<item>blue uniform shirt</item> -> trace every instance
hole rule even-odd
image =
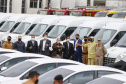
[[[25,52],[25,43],[21,41],[21,43],[19,43],[18,41],[14,43],[13,48],[13,49],[17,49],[16,50],[21,52]]]

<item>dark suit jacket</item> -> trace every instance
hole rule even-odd
[[[74,40],[74,49],[76,47],[76,48],[76,52],[79,54],[82,54],[82,47],[80,46],[77,47],[76,46],[75,42],[76,44],[76,40]],[[80,39],[79,38],[77,43],[79,44],[82,44],[82,40]]]
[[[38,45],[37,41],[34,41],[34,46],[31,40],[29,42],[28,40],[27,49],[26,50],[30,53],[38,53]],[[32,49],[30,49],[28,48],[32,47]]]
[[[45,55],[49,56],[50,54],[49,46],[50,48],[51,46],[51,41],[47,39],[46,41],[46,45],[47,44],[49,45],[45,47]],[[40,41],[39,49],[39,53],[43,54],[42,53],[43,43],[43,40]],[[45,45],[44,44],[44,46],[45,46]]]
[[[71,43],[69,43],[69,49],[68,47],[68,43],[66,42],[64,42],[63,45],[64,46],[63,51],[64,51],[63,58],[68,59],[70,59],[70,56],[74,55],[73,54],[73,44]]]
[[[52,47],[53,48],[52,55],[52,56],[56,56],[57,55],[58,49],[61,49],[61,50],[59,53],[60,56],[62,56],[62,48],[61,48],[62,46],[61,42],[60,44],[54,43]],[[60,48],[56,48],[58,47],[56,46],[60,46]]]

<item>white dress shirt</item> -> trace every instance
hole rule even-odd
[[[46,40],[43,40],[42,52],[43,51],[45,51]]]
[[[77,45],[79,38],[77,41],[76,39],[74,51],[76,51],[76,43]]]

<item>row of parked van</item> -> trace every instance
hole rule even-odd
[[[116,59],[121,53],[125,52],[125,41],[126,34],[125,36],[126,30],[126,23],[125,19],[121,19],[105,18],[88,17],[84,17],[66,16],[57,16],[53,15],[53,16],[40,15],[36,15],[18,14],[7,14],[1,13],[0,16],[0,38],[1,46],[7,40],[7,36],[11,36],[12,38],[12,42],[14,42],[18,40],[18,35],[22,36],[22,40],[27,46],[27,42],[32,39],[31,38],[32,35],[34,35],[37,37],[35,38],[38,42],[39,43],[43,38],[43,34],[47,32],[48,34],[48,39],[52,40],[51,41],[51,44],[55,43],[57,38],[61,38],[62,44],[65,40],[65,36],[70,36],[70,41],[73,43],[76,34],[80,34],[80,37],[83,41],[83,37],[86,36],[93,36],[95,37],[95,41],[97,41],[99,38],[102,39],[102,42],[108,50],[108,53],[106,54],[104,63],[107,64],[115,61],[115,57]],[[116,46],[117,47],[112,47],[112,46]],[[52,50],[52,48],[49,49]]]

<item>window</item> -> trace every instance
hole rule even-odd
[[[28,58],[26,57],[19,57],[21,58],[17,58],[11,59],[7,61],[1,65],[0,64],[0,68],[5,67],[9,68],[10,67],[25,60]]]
[[[50,32],[55,25],[53,25],[49,27],[46,31],[48,34]]]
[[[118,74],[118,72],[106,71],[98,71],[98,78],[105,75],[114,74]]]
[[[75,65],[77,64],[67,63],[58,63],[58,68],[60,66],[71,65]]]
[[[6,13],[7,11],[7,0],[0,0],[0,12],[2,12]]]
[[[42,8],[42,0],[40,0],[39,3],[39,8]]]
[[[6,52],[0,52],[0,54],[12,53],[13,53],[15,52],[10,52],[4,51]]]
[[[30,8],[37,8],[37,4],[38,0],[30,0]]]
[[[0,27],[6,22],[4,21],[3,20],[0,24]]]
[[[17,22],[19,23],[16,23],[12,29],[11,28],[10,33],[14,31],[16,28],[21,22]]]
[[[67,36],[70,36],[74,31],[77,27],[69,27],[65,32],[64,34]]]
[[[114,16],[112,15],[114,14],[110,14],[106,16],[111,17]]]
[[[26,35],[30,33],[29,32],[38,24],[34,24],[27,30]]]
[[[98,32],[100,29],[94,29],[89,36],[95,36]]]
[[[22,0],[22,13],[23,13],[27,12],[25,10],[25,4],[26,0]]]
[[[52,64],[46,64],[40,65],[31,70],[32,71],[36,71],[41,75],[44,73],[53,69],[56,68],[56,64],[54,63]],[[29,74],[29,71],[28,73],[24,75],[21,79],[27,79]]]
[[[84,84],[94,79],[94,71],[88,71],[84,72],[78,73],[72,76],[68,79],[69,81],[69,83],[74,84]],[[66,79],[66,81],[67,81],[67,80]],[[66,84],[67,84],[67,83],[66,82]]]

